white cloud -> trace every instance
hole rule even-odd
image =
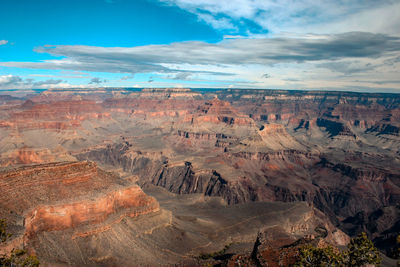
[[[224,40],[216,44],[194,41],[174,43],[167,45],[154,45],[131,47],[105,47],[83,46],[46,46],[35,49],[38,52],[65,57],[59,60],[47,60],[39,62],[1,62],[0,66],[27,68],[77,70],[82,71],[93,71],[123,73],[176,72],[178,69],[172,69],[164,64],[176,64],[177,68],[182,64],[205,65],[232,64],[232,65],[253,64],[268,65],[287,62],[315,62],[325,60],[337,60],[349,58],[365,58],[396,57],[400,56],[400,37],[362,32],[352,32],[342,34],[297,36],[293,38],[284,37],[256,39],[232,39]]]
[[[9,42],[7,40],[0,40],[0,45],[5,45]]]
[[[224,29],[237,30],[238,28],[232,24],[230,20],[226,18],[220,18],[218,19],[213,16],[209,14],[198,14],[199,19],[202,20],[203,20],[209,24],[213,27],[217,29]]]
[[[377,33],[383,33],[400,34],[400,1],[388,0],[351,0],[343,1],[321,0],[300,0],[296,1],[288,0],[212,0],[158,0],[161,2],[177,6],[189,12],[196,14],[201,19],[218,29],[224,24],[228,25],[227,29],[232,29],[231,25],[234,25],[242,19],[247,19],[257,24],[273,33],[288,32],[304,33],[308,32],[319,33],[335,33],[353,31],[371,31]],[[222,17],[225,22],[222,24],[215,23]],[[208,14],[207,18],[202,14]]]
[[[334,17],[332,20],[324,21],[307,25],[293,25],[287,28],[287,31],[302,33],[308,32],[317,33],[339,33],[347,31],[366,31],[376,33],[382,33],[400,36],[400,1],[376,1],[375,5],[368,9],[368,2],[365,3],[363,8],[351,13],[341,16]],[[380,6],[379,3],[383,3]]]
[[[131,47],[56,46],[46,46],[35,49],[36,51],[62,57],[62,59],[48,60],[37,62],[0,62],[0,66],[37,69],[52,69],[132,74],[137,73],[150,73],[153,78],[148,79],[147,84],[151,81],[152,86],[165,84],[159,82],[157,76],[172,79],[193,85],[200,85],[193,82],[203,82],[211,86],[222,87],[232,84],[236,87],[278,88],[297,89],[317,88],[322,89],[327,87],[332,88],[350,86],[354,87],[362,85],[385,89],[396,87],[396,83],[383,83],[387,80],[396,81],[400,66],[400,37],[382,34],[375,34],[364,32],[350,32],[341,34],[299,34],[295,36],[282,34],[269,38],[247,39],[227,39],[215,44],[193,41],[174,43],[167,45],[154,45]],[[265,73],[270,75],[269,79],[262,78]]]
[[[51,88],[53,87],[62,85],[64,81],[60,79],[51,79],[39,81],[37,81],[33,79],[25,79],[19,76],[13,75],[0,75],[0,89],[18,89],[47,88]]]
[[[13,84],[14,83],[21,82],[22,80],[19,76],[9,75],[1,75],[0,78],[0,86],[3,85]]]

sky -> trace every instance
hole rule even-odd
[[[0,0],[0,89],[130,87],[250,88],[357,91],[368,92],[391,92],[400,93],[400,0],[157,0]]]

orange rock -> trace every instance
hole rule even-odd
[[[36,207],[26,216],[25,223],[25,237],[29,239],[33,238],[38,232],[61,230],[71,228],[75,228],[81,225],[88,225],[101,223],[106,220],[108,216],[123,210],[123,216],[134,217],[145,213],[154,212],[159,210],[159,205],[155,199],[146,195],[137,185],[131,187],[119,190],[109,193],[94,200],[76,202],[59,205],[49,205]]]

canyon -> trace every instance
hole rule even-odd
[[[400,229],[400,94],[305,91],[227,89],[154,89],[105,88],[99,89],[54,89],[20,97],[2,96],[0,100],[0,217],[7,220],[13,237],[8,244],[0,246],[0,251],[7,251],[12,244],[18,244],[37,256],[44,266],[86,265],[91,266],[179,265],[226,264],[248,260],[275,261],[267,255],[279,255],[279,249],[300,239],[320,244],[326,242],[338,247],[345,246],[351,236],[365,231],[380,250],[389,255]],[[199,256],[219,251],[230,243],[224,259],[203,260]],[[253,250],[256,242],[262,244],[257,252]]]

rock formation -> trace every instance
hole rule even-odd
[[[365,230],[381,249],[385,250],[398,231],[400,192],[400,138],[400,96],[396,94],[370,94],[364,93],[272,90],[245,90],[135,89],[103,88],[96,91],[91,89],[51,90],[25,98],[0,97],[0,163],[2,167],[1,181],[4,194],[0,197],[1,215],[13,222],[13,230],[21,236],[25,226],[30,227],[27,236],[37,250],[49,256],[54,247],[39,248],[38,244],[48,244],[50,240],[62,240],[57,232],[67,233],[70,238],[74,233],[68,225],[80,230],[75,233],[90,233],[104,228],[123,217],[122,221],[131,221],[130,214],[147,213],[140,202],[129,202],[119,195],[141,194],[131,181],[142,187],[153,186],[161,187],[181,197],[188,196],[217,197],[232,207],[259,202],[278,201],[296,203],[303,200],[325,214],[332,224],[352,236]],[[119,173],[122,179],[107,174],[88,162],[74,162],[85,160],[95,161],[102,168]],[[59,214],[67,214],[72,219],[67,223],[59,223]],[[161,209],[156,217],[165,224],[168,216]],[[111,227],[120,234],[137,228],[130,224],[123,230]],[[170,262],[181,260],[180,256],[175,258],[166,252],[163,259],[172,257]],[[81,210],[92,210],[96,213],[86,217]],[[144,206],[157,206],[145,201]],[[92,222],[100,227],[91,229]],[[104,238],[115,238],[105,233]],[[23,227],[23,220],[30,223]]]
[[[95,163],[87,162],[67,162],[65,163],[54,163],[30,166],[13,169],[4,169],[0,174],[0,192],[1,217],[7,219],[13,230],[13,238],[18,240],[23,235],[24,246],[33,252],[43,246],[37,239],[49,232],[72,231],[69,238],[76,238],[89,236],[112,229],[110,224],[118,224],[125,218],[132,218],[159,211],[159,205],[155,199],[144,194],[137,185],[128,185],[115,176],[98,169]]]

